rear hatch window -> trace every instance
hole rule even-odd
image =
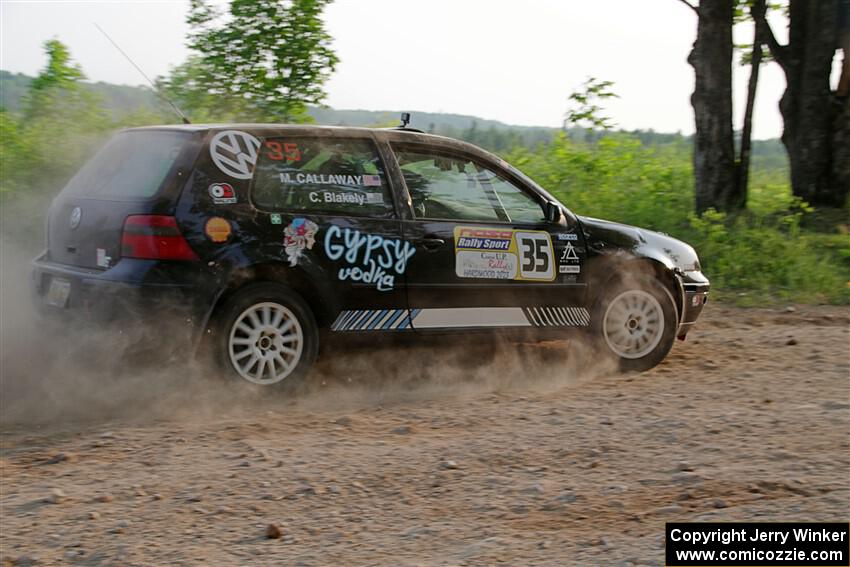
[[[114,137],[73,177],[64,190],[67,196],[115,199],[142,199],[154,197],[162,186],[166,176],[174,164],[190,134],[186,132],[172,131],[130,131],[120,133]]]
[[[126,217],[131,214],[145,214],[149,207],[146,202],[161,202],[165,197],[162,193],[177,169],[178,159],[185,164],[184,151],[195,145],[187,143],[194,137],[191,132],[160,130],[129,130],[115,135],[69,182],[51,206],[48,221],[48,243],[49,259],[54,262],[95,269],[107,269],[120,259],[122,229]]]

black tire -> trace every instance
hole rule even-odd
[[[319,348],[319,331],[314,315],[304,300],[290,288],[277,283],[263,282],[248,285],[226,301],[219,310],[213,327],[212,354],[215,361],[234,380],[259,387],[292,388],[304,380],[316,359]],[[245,367],[254,357],[258,361],[250,367]],[[251,333],[245,332],[246,328],[251,329]],[[278,313],[282,319],[277,320]]]
[[[616,363],[621,372],[643,372],[656,366],[666,357],[674,344],[678,325],[676,305],[670,292],[658,280],[642,277],[629,282],[616,282],[603,292],[593,309],[591,324],[592,342],[603,355]],[[649,332],[654,324],[658,330],[654,333]],[[660,307],[661,313],[656,313]]]

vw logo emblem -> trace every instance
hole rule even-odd
[[[210,152],[212,160],[221,171],[237,179],[251,179],[258,155],[258,151],[261,144],[259,140],[250,134],[234,130],[228,130],[216,134],[210,142]]]
[[[71,212],[69,220],[69,224],[71,229],[76,229],[79,225],[81,221],[82,212],[80,207],[75,207]]]

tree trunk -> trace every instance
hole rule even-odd
[[[815,206],[843,207],[850,192],[850,158],[847,148],[850,115],[846,107],[830,89],[830,79],[832,64],[838,44],[838,0],[790,0],[789,42],[787,46],[780,46],[771,33],[767,40],[774,56],[785,72],[787,86],[779,105],[784,123],[782,141],[788,153],[793,194]]]
[[[834,128],[833,147],[834,152],[832,174],[836,194],[834,200],[835,206],[842,207],[847,200],[850,189],[850,100],[844,99],[843,104],[839,103],[835,118]]]
[[[766,11],[766,0],[756,0],[751,8],[751,13],[755,22],[754,31],[753,49],[751,59],[751,72],[748,84],[747,98],[742,129],[740,156],[736,166],[736,188],[734,198],[736,207],[742,208],[746,206],[747,198],[752,136],[752,121],[760,68],[763,56],[762,39],[763,35],[760,22]]]
[[[701,212],[712,207],[718,210],[730,210],[739,207],[736,197],[734,142],[732,124],[732,67],[733,45],[732,40],[733,0],[702,0],[699,5],[697,37],[688,60],[695,72],[695,88],[691,98],[695,116],[694,157],[694,169],[696,189],[696,211]]]

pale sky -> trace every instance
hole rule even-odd
[[[403,110],[468,114],[518,125],[560,126],[569,94],[589,76],[614,82],[619,99],[606,101],[607,114],[623,129],[650,128],[662,132],[693,133],[693,117],[689,99],[693,86],[693,71],[686,61],[696,33],[696,15],[676,0],[523,0],[337,0],[326,9],[325,21],[341,63],[326,86],[327,104],[338,109]],[[66,44],[90,80],[132,85],[145,82],[93,26],[94,21],[104,28],[150,77],[164,74],[187,57],[184,39],[189,27],[184,23],[188,0],[77,2],[0,0],[0,69],[34,75],[45,63],[41,44],[54,36]],[[777,137],[781,132],[781,119],[776,106],[784,88],[784,79],[776,64],[762,67],[755,118],[755,138]],[[748,69],[737,67],[736,72],[736,127],[740,127]],[[735,35],[738,43],[750,42],[750,31],[742,27]],[[775,31],[780,38],[786,34],[781,22],[776,22]]]

